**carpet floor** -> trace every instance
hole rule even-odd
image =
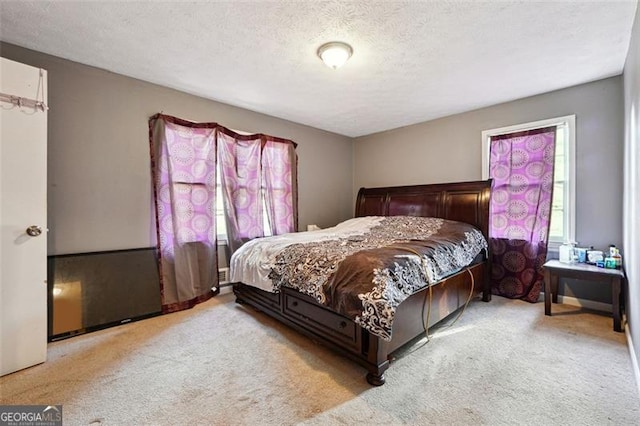
[[[564,425],[640,425],[640,402],[624,334],[613,332],[611,317],[564,305],[554,306],[554,315],[546,318],[543,305],[494,297],[491,303],[473,301],[455,325],[434,329],[431,341],[419,340],[397,355],[387,373],[385,386],[371,387],[365,380],[366,370],[260,313],[234,303],[233,294],[225,294],[185,311],[115,327],[49,344],[47,363],[0,378],[0,404],[63,404],[64,425],[173,425],[178,424],[235,425],[419,424]]]

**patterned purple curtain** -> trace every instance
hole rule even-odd
[[[522,299],[531,302],[537,302],[543,283],[542,266],[546,258],[553,186],[553,173],[555,153],[555,127],[539,129],[491,137],[490,144],[490,177],[494,179],[491,200],[490,242],[492,254],[492,293],[506,297]]]
[[[220,163],[222,192],[224,200],[228,243],[232,252],[251,239],[265,236],[264,215],[265,205],[269,223],[274,235],[295,231],[297,224],[297,201],[295,144],[291,141],[260,134],[248,135],[241,135],[224,128],[218,131],[218,154]]]
[[[262,152],[260,135],[240,135],[230,131],[220,131],[218,137],[218,143],[222,192],[224,201],[228,243],[232,253],[245,242],[251,239],[264,236],[264,223],[262,203],[262,178],[260,170]]]
[[[162,310],[166,313],[189,308],[198,303],[208,299],[218,291],[218,275],[215,209],[216,183],[216,125],[212,123],[193,123],[173,117],[157,114],[149,120],[150,145],[156,212],[156,226],[159,251]]]
[[[266,210],[273,235],[277,235],[297,231],[297,192],[294,187],[297,181],[296,171],[297,158],[294,143],[283,143],[267,138],[262,155],[262,165]]]

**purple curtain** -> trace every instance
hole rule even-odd
[[[277,235],[289,232],[294,232],[297,228],[297,159],[295,149],[296,145],[291,141],[260,134],[248,135],[241,135],[227,129],[220,129],[218,133],[218,155],[221,173],[221,183],[225,209],[228,243],[232,253],[248,240],[265,236],[264,221],[265,210],[272,234]]]
[[[260,170],[262,152],[260,135],[240,135],[233,132],[221,131],[218,136],[218,143],[222,192],[224,200],[228,243],[232,253],[245,242],[251,239],[264,236],[264,223],[262,203],[262,176]]]
[[[297,227],[297,193],[295,189],[297,166],[296,168],[297,159],[294,145],[290,143],[284,143],[272,140],[269,137],[264,145],[262,157],[262,166],[266,209],[269,222],[273,234],[278,235],[295,231]]]
[[[149,120],[152,173],[156,211],[156,228],[159,251],[162,309],[164,313],[185,309],[205,300],[218,292],[218,275],[215,209],[216,183],[216,125],[193,123],[173,117],[158,114]]]
[[[490,177],[494,179],[491,200],[490,242],[492,255],[492,293],[506,297],[522,299],[531,302],[537,301],[543,285],[543,275],[542,266],[546,258],[553,186],[553,173],[555,154],[555,127],[547,128],[490,137]]]

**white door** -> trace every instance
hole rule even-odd
[[[47,338],[47,292],[46,277],[47,273],[46,176],[47,112],[27,106],[12,106],[11,102],[0,101],[0,376],[46,361]],[[0,58],[0,92],[3,100],[8,95],[46,102],[46,71],[2,58]]]

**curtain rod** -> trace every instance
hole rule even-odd
[[[27,98],[6,94],[0,92],[0,101],[7,102],[19,107],[27,107],[42,111],[44,112],[50,108],[43,102]]]

